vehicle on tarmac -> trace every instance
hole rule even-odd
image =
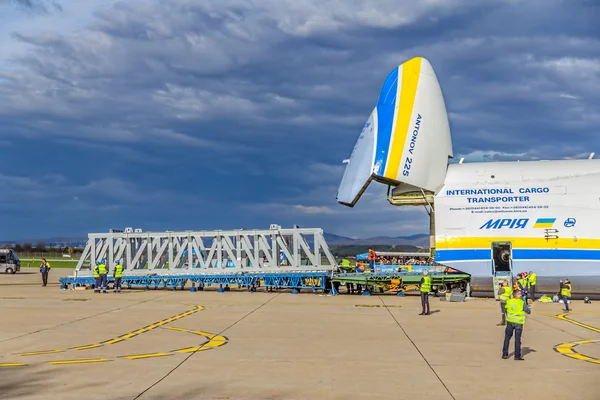
[[[13,249],[0,249],[0,273],[14,274],[20,271],[20,260],[16,253]]]

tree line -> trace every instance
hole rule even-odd
[[[66,253],[72,257],[74,256],[81,255],[83,251],[83,248],[79,248],[67,246],[61,247],[49,247],[44,243],[25,243],[21,244],[16,244],[12,245],[2,246],[0,247],[9,247],[13,249],[21,259],[21,256],[41,255],[54,256],[61,256]]]
[[[410,245],[369,245],[338,245],[334,246],[330,246],[330,250],[334,256],[338,257],[342,257],[355,256],[359,254],[367,253],[370,247],[371,248],[376,251],[407,252],[416,252],[421,250],[418,247]]]

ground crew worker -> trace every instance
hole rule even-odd
[[[368,251],[368,255],[369,267],[371,272],[374,272],[375,266],[376,254],[374,250],[373,249],[369,249]]]
[[[420,289],[422,308],[422,312],[418,315],[430,315],[429,300],[429,294],[431,290],[431,279],[428,275],[428,271],[423,269],[423,276],[420,282]]]
[[[101,283],[100,278],[100,273],[99,269],[100,261],[96,261],[95,266],[93,272],[93,276],[95,280],[95,287],[94,292],[100,292],[100,287]]]
[[[49,273],[50,268],[50,264],[47,262],[45,258],[44,257],[41,261],[40,271],[42,275],[43,287],[47,286],[48,275]]]
[[[569,312],[569,299],[571,296],[571,285],[570,280],[566,279],[565,279],[565,281],[560,280],[560,286],[561,290],[560,293],[563,299],[563,300],[565,307],[564,311]]]
[[[351,269],[351,265],[350,260],[346,259],[348,258],[343,258],[341,261],[340,267],[347,270]]]
[[[115,280],[114,285],[114,292],[120,292],[121,290],[121,286],[122,274],[123,268],[118,259],[114,262],[116,263],[113,275]]]
[[[104,258],[100,263],[98,267],[99,272],[100,276],[100,285],[103,293],[107,293],[107,278],[108,270],[105,263],[105,262]]]
[[[527,274],[523,271],[520,275],[520,279],[518,279],[517,284],[519,288],[520,292],[521,290],[522,300],[526,302],[527,304],[528,285]]]
[[[509,358],[508,351],[509,345],[514,331],[515,337],[515,347],[514,360],[523,360],[521,352],[521,337],[526,318],[526,314],[530,314],[531,312],[526,302],[521,299],[521,291],[515,291],[513,294],[513,298],[508,299],[506,303],[506,310],[507,314],[506,318],[507,324],[505,330],[505,335],[502,353],[502,358],[505,359]]]
[[[497,324],[498,326],[502,326],[506,325],[506,303],[512,296],[513,290],[507,281],[503,281],[500,286],[499,291],[498,289],[498,294],[500,298],[501,318],[501,323]]]
[[[537,276],[534,272],[530,271],[529,274],[528,280],[529,288],[529,294],[528,298],[532,300],[533,303],[535,300],[535,292]]]

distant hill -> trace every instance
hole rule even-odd
[[[418,234],[407,236],[390,237],[386,236],[380,236],[361,239],[354,239],[333,234],[328,233],[324,233],[325,239],[329,246],[354,246],[377,245],[402,246],[429,247],[429,234]]]
[[[48,247],[56,248],[61,247],[66,247],[81,248],[85,247],[88,238],[74,237],[56,237],[54,238],[41,238],[35,239],[13,240],[0,240],[0,245],[19,245],[30,244],[35,248],[37,244],[42,244]]]
[[[374,246],[378,245],[383,246],[405,246],[405,248],[412,247],[429,247],[429,234],[418,234],[407,236],[401,236],[395,237],[383,236],[355,239],[325,232],[324,237],[329,246]],[[0,241],[0,244],[10,245],[27,243],[32,244],[44,243],[48,246],[58,245],[62,247],[84,247],[88,238],[82,237],[52,237],[54,238]]]

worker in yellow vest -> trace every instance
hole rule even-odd
[[[507,324],[505,330],[505,335],[502,353],[502,358],[505,359],[509,358],[508,352],[509,344],[514,332],[515,336],[515,347],[514,360],[523,360],[521,352],[521,337],[526,318],[526,314],[530,314],[531,312],[526,302],[522,300],[521,295],[522,297],[521,291],[515,291],[513,294],[513,298],[508,299],[506,303],[506,310],[507,314],[506,318]]]
[[[571,285],[570,280],[566,279],[565,280],[565,281],[560,280],[560,287],[561,291],[560,293],[563,299],[564,304],[566,308],[562,311],[568,312],[570,311],[569,306],[569,299],[571,296]]]
[[[108,270],[106,266],[106,261],[104,258],[100,263],[98,267],[100,278],[100,285],[103,293],[107,293],[107,280]]]
[[[347,272],[352,269],[350,260],[346,258],[343,258],[341,261],[340,265],[340,269],[345,270],[344,272]]]
[[[420,289],[422,308],[422,312],[418,315],[430,315],[429,300],[429,294],[431,290],[431,279],[428,275],[428,271],[423,269],[423,276],[420,282]]]
[[[518,285],[520,292],[521,290],[522,300],[526,302],[527,304],[528,288],[529,288],[527,274],[524,272],[522,272],[519,277],[517,281],[517,285]]]
[[[513,291],[512,287],[508,283],[507,281],[502,281],[499,289],[498,294],[500,299],[501,317],[501,322],[497,326],[502,326],[506,325],[506,302],[512,297]]]
[[[529,290],[528,297],[533,303],[535,300],[535,292],[537,276],[534,272],[530,271],[529,274],[528,278]]]
[[[95,280],[95,283],[94,292],[100,292],[100,285],[101,285],[99,268],[100,262],[101,261],[96,261],[95,266],[93,272],[93,276]]]
[[[122,278],[123,266],[121,265],[119,260],[114,261],[116,264],[114,270],[113,277],[114,275],[114,292],[120,292],[121,290],[121,282]]]

